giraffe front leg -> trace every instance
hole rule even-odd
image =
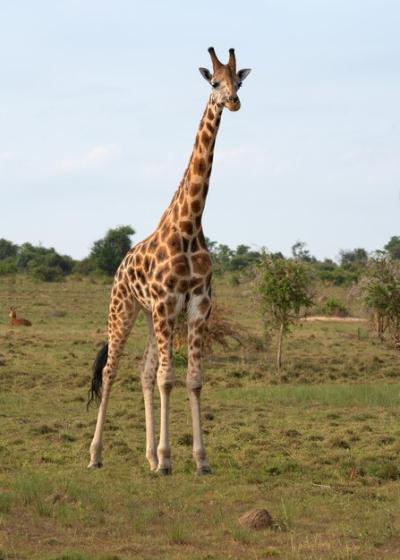
[[[208,296],[202,295],[201,297],[193,296],[190,302],[189,308],[188,327],[188,344],[189,354],[188,359],[187,388],[191,408],[193,432],[193,457],[195,461],[198,475],[211,474],[211,469],[208,462],[204,444],[201,417],[201,407],[200,400],[203,381],[202,364],[202,358],[203,338],[207,319],[211,309],[211,302]]]
[[[155,430],[154,415],[154,406],[153,402],[154,388],[158,365],[158,355],[156,339],[155,340],[152,318],[150,313],[146,313],[146,317],[148,328],[148,341],[145,353],[143,367],[141,375],[141,379],[145,409],[146,431],[146,457],[149,463],[151,471],[156,471],[158,464]]]
[[[173,323],[172,319],[161,319],[153,317],[154,323],[154,327],[158,350],[159,364],[157,372],[157,382],[160,394],[160,403],[161,407],[160,414],[160,433],[159,444],[157,448],[158,464],[156,472],[161,475],[168,475],[172,473],[171,458],[171,453],[169,439],[169,423],[170,401],[170,394],[174,385],[175,377],[172,362],[172,345]]]

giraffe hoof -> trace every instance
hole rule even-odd
[[[93,463],[90,463],[87,468],[90,469],[94,470],[95,469],[99,469],[103,467],[103,463],[101,462],[97,462]]]
[[[157,475],[163,476],[167,476],[172,474],[172,468],[170,467],[165,467],[163,468],[159,468],[155,471]]]
[[[208,466],[203,466],[197,469],[196,473],[198,476],[202,476],[212,474],[212,470],[211,467],[207,465]]]

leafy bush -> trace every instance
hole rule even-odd
[[[47,264],[43,263],[42,264],[38,263],[34,263],[30,268],[30,273],[32,277],[38,280],[49,282],[60,281],[64,276],[63,272],[61,268],[57,266],[51,266]]]
[[[357,281],[359,276],[358,273],[342,267],[330,259],[326,259],[323,261],[315,261],[312,265],[316,275],[320,280],[327,284],[338,286],[351,284]]]
[[[70,257],[65,255],[61,255],[56,252],[54,248],[47,248],[40,246],[34,246],[29,243],[23,243],[18,250],[15,262],[16,267],[18,271],[25,272],[40,280],[47,281],[56,281],[71,273],[74,267],[74,260]]]
[[[399,260],[400,260],[400,236],[392,236],[388,243],[384,246],[384,248],[392,259]]]
[[[339,300],[334,298],[330,298],[321,306],[319,310],[323,315],[335,317],[345,317],[349,316],[349,311],[343,302]]]
[[[16,261],[15,257],[10,257],[2,260],[0,260],[0,275],[15,274],[17,271]]]

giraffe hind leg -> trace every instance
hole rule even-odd
[[[136,318],[140,310],[140,304],[135,300],[124,300],[122,307],[118,299],[116,303],[112,297],[110,308],[109,331],[109,336],[108,345],[104,346],[99,353],[94,365],[94,375],[92,381],[92,388],[93,394],[99,396],[101,386],[101,397],[94,436],[90,448],[90,460],[88,468],[98,468],[102,466],[102,439],[108,402],[112,386],[116,376],[120,357],[129,334]],[[114,312],[118,303],[118,313]],[[105,364],[104,361],[106,351],[107,352]]]

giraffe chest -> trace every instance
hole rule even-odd
[[[171,297],[175,298],[177,304],[188,299],[192,293],[197,295],[208,291],[211,278],[211,259],[207,250],[202,249],[192,252],[188,242],[186,251],[174,250],[182,247],[182,239],[170,250],[163,244],[156,247],[151,247],[151,242],[137,246],[126,258],[124,264],[125,273],[128,277],[133,295],[143,307],[150,310],[154,306],[155,302],[164,301]]]

